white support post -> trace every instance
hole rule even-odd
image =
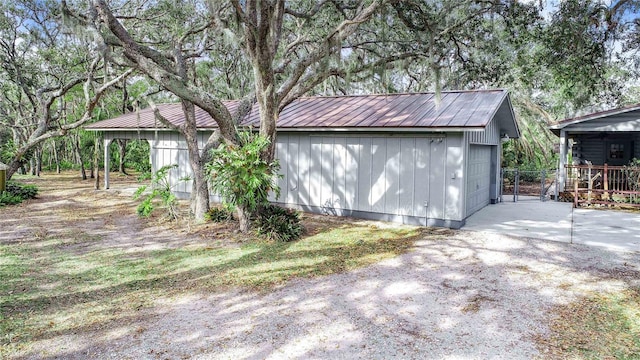
[[[108,139],[104,139],[104,182],[105,190],[110,188],[109,181],[110,159],[110,154],[109,147],[112,140]]]
[[[557,186],[559,191],[564,191],[565,186],[566,182],[566,171],[565,166],[567,165],[568,157],[568,142],[567,133],[565,130],[561,130],[560,133],[559,162],[558,175],[558,179]]]

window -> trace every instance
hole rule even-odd
[[[612,143],[611,145],[610,143],[609,154],[609,158],[612,159],[624,159],[624,144],[616,143]]]

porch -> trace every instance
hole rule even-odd
[[[640,158],[640,103],[632,106],[604,111],[564,120],[550,127],[550,130],[559,136],[559,170],[558,178],[559,200],[570,201],[576,206],[587,203],[592,204],[622,205],[637,207],[640,203],[640,187],[639,183],[640,169],[629,165],[634,158]]]
[[[575,207],[585,204],[590,205],[594,204],[626,206],[640,208],[640,166],[610,166],[606,164],[602,165],[565,165],[564,174],[565,183],[563,191],[560,195],[561,200],[573,202]]]

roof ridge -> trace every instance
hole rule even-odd
[[[435,91],[426,91],[422,92],[412,92],[390,93],[359,94],[341,95],[323,95],[303,96],[297,99],[305,99],[328,98],[340,98],[363,97],[393,96],[412,95],[435,95]],[[440,92],[442,93],[460,93],[483,92],[508,92],[507,89],[501,88],[496,88],[494,89],[481,89],[459,90],[446,90]]]

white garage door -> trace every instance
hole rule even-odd
[[[469,151],[469,157],[467,165],[467,188],[466,215],[467,217],[479,210],[490,203],[490,189],[491,157],[491,146],[475,145],[471,145]]]

